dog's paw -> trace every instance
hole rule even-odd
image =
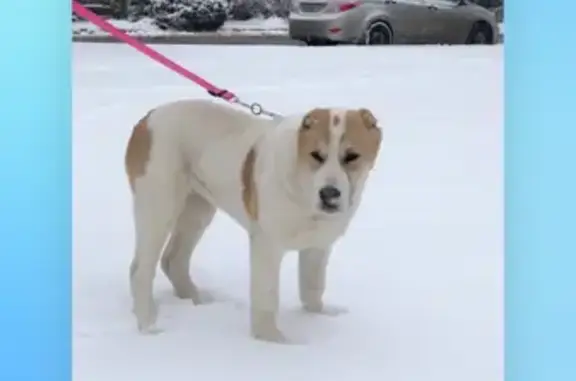
[[[271,343],[284,344],[288,344],[291,342],[287,338],[278,328],[268,327],[265,329],[252,329],[252,337],[257,340]]]
[[[186,300],[190,300],[195,304],[201,304],[201,298],[200,294],[197,289],[194,285],[189,285],[185,287],[179,287],[174,289],[174,293],[177,298]]]
[[[151,333],[159,330],[155,327],[157,318],[158,310],[156,304],[153,300],[146,300],[148,301],[137,303],[139,302],[135,302],[132,311],[136,318],[138,330],[142,333]]]
[[[159,328],[155,325],[147,326],[147,327],[139,325],[138,324],[138,329],[141,335],[152,336],[157,335],[163,333],[163,330]]]
[[[216,299],[214,295],[210,292],[206,290],[199,290],[196,286],[192,285],[185,288],[175,289],[175,294],[178,298],[186,300],[191,300],[194,305],[201,305],[214,303]]]
[[[334,305],[319,303],[314,303],[312,304],[307,304],[303,305],[303,309],[308,313],[323,315],[328,316],[337,316],[348,313],[348,309],[342,306]]]

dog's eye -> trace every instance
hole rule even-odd
[[[319,163],[324,163],[325,159],[320,153],[319,151],[312,151],[310,154],[311,157]]]
[[[343,160],[342,158],[344,164],[348,164],[356,160],[360,157],[360,155],[354,152],[347,152],[343,158]]]

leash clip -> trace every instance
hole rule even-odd
[[[263,112],[264,111],[262,107],[259,103],[254,102],[254,103],[251,104],[249,108],[252,113],[257,116],[260,116]]]
[[[238,98],[237,97],[230,101],[236,103],[250,110],[251,113],[256,116],[265,116],[269,117],[273,119],[281,119],[281,115],[275,113],[264,109],[262,105],[259,103],[255,102],[251,103],[247,103],[242,101]]]
[[[250,110],[251,113],[256,116],[260,116],[264,115],[270,117],[274,119],[279,119],[281,116],[278,114],[265,110],[260,103],[255,102],[249,103],[244,102],[234,94],[225,89],[210,89],[207,90],[210,95],[214,97],[223,99],[231,103],[236,103]]]

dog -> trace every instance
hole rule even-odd
[[[339,313],[339,309],[324,305],[323,298],[326,280],[326,269],[332,246],[346,231],[360,203],[365,184],[378,156],[382,137],[381,130],[373,113],[366,109],[314,108],[307,112],[274,119],[255,116],[232,106],[209,100],[181,100],[161,105],[147,113],[134,127],[126,149],[125,168],[131,189],[135,230],[135,254],[130,266],[130,285],[134,313],[139,331],[143,333],[156,333],[157,307],[153,298],[153,283],[158,263],[173,287],[176,296],[200,305],[203,301],[189,273],[192,253],[218,209],[227,214],[248,232],[250,243],[250,331],[253,338],[270,342],[288,342],[287,338],[278,327],[280,265],[286,251],[299,251],[299,295],[304,310],[312,313],[327,314]]]

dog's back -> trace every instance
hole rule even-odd
[[[266,118],[257,117],[226,104],[205,100],[183,100],[162,105],[151,111],[134,130],[128,148],[126,159],[127,171],[134,191],[137,176],[145,176],[152,181],[161,181],[168,176],[172,178],[179,177],[184,185],[178,187],[177,191],[186,193],[192,190],[200,194],[244,225],[246,221],[241,198],[241,174],[245,160],[259,138],[273,129],[277,122]],[[140,137],[145,127],[148,138],[146,142]],[[139,153],[140,159],[134,159],[134,152]],[[147,155],[143,154],[143,150],[148,150]]]
[[[260,134],[267,128],[275,123],[267,118],[258,118],[248,113],[226,104],[209,100],[182,100],[163,105],[153,110],[150,115],[148,121],[149,128],[155,133],[171,136],[186,145],[185,151],[200,154],[212,150],[214,144],[220,144],[221,142],[234,141],[241,144],[245,139],[249,140]]]

